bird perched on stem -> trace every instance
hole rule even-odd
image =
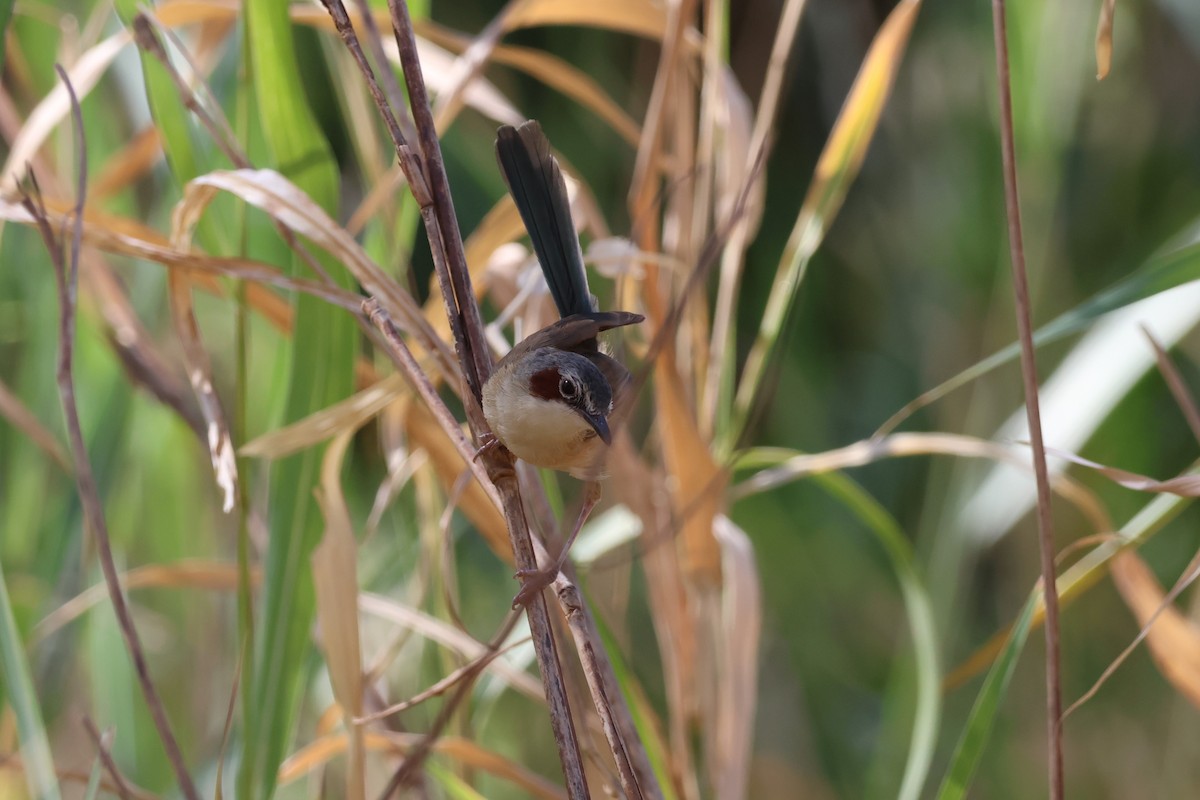
[[[620,362],[599,350],[599,333],[643,321],[642,315],[623,311],[598,312],[588,286],[581,248],[574,228],[564,177],[538,122],[530,120],[518,127],[503,126],[498,130],[496,146],[499,165],[530,238],[552,296],[562,318],[522,340],[502,359],[482,390],[484,414],[497,442],[522,459],[536,466],[562,471],[587,482],[581,512],[555,563],[548,569],[518,572],[525,583],[514,600],[514,607],[526,603],[553,580],[566,560],[569,549],[599,498],[605,458],[612,441],[611,421],[627,403],[631,374]]]

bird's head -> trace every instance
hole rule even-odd
[[[561,407],[578,416],[607,445],[611,445],[612,437],[607,418],[613,407],[613,390],[603,373],[585,356],[551,347],[543,347],[533,352],[521,365],[521,378],[527,383],[529,392],[532,397],[550,404],[547,408]]]

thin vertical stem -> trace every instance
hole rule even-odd
[[[60,310],[58,363],[56,377],[75,469],[75,478],[87,526],[95,540],[97,552],[111,603],[145,701],[169,762],[175,772],[180,793],[189,800],[199,800],[200,796],[186,767],[184,758],[150,674],[148,663],[121,586],[97,484],[91,468],[79,417],[73,373],[74,342],[75,338],[79,255],[82,248],[83,217],[87,191],[86,138],[78,98],[66,72],[56,63],[55,68],[69,95],[77,155],[76,202],[72,212],[69,249],[64,252],[62,245],[51,229],[40,194],[35,187],[34,196],[25,198],[24,204],[37,224],[54,266]]]
[[[1040,415],[1036,361],[1032,335],[1028,282],[1023,247],[1014,140],[1010,73],[1006,38],[1006,17],[1004,0],[993,0],[993,15],[1001,118],[1000,123],[1004,182],[1015,304],[1021,353],[1021,368],[1037,491],[1040,550],[1045,612],[1048,760],[1049,797],[1053,800],[1062,800],[1064,793],[1062,744],[1062,708],[1058,601],[1055,576],[1053,526],[1050,504],[1050,493]]]

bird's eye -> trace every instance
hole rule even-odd
[[[559,389],[561,396],[565,399],[574,399],[578,393],[578,388],[576,384],[569,379],[564,377],[560,380]]]

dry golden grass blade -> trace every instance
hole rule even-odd
[[[680,528],[681,567],[686,575],[712,587],[720,583],[720,553],[712,534],[713,521],[720,508],[726,476],[719,469],[699,429],[679,365],[672,334],[654,363],[656,416],[662,433],[663,459],[673,480],[673,503]],[[684,64],[690,58],[683,44],[694,5],[685,3],[685,8],[672,7],[670,29],[664,45],[639,149],[631,189],[631,214],[634,219],[652,219],[656,192],[653,176],[658,174],[661,151],[670,146],[673,157],[685,164],[693,163],[686,155],[694,150],[678,137],[691,137],[691,125],[676,126],[674,145],[664,142],[665,118],[692,119],[691,113],[676,107],[675,99],[691,97],[692,87],[686,84]],[[651,317],[660,321],[666,318],[669,304],[661,289],[660,270],[648,263],[642,296]],[[660,248],[650,225],[645,227],[638,245],[641,250],[656,251]],[[676,195],[667,215],[690,212],[691,206]],[[678,220],[668,226],[675,230],[680,243],[687,242],[688,223]]]
[[[273,267],[257,262],[238,259],[223,259],[179,252],[170,246],[166,237],[134,220],[105,213],[90,208],[85,211],[84,242],[107,253],[144,259],[170,267],[196,271],[193,281],[196,286],[217,295],[225,294],[214,273],[273,283],[285,288],[317,288],[310,282],[293,283]],[[248,303],[279,330],[286,332],[291,329],[291,311],[286,299],[262,286],[252,284],[247,287]],[[18,204],[0,199],[0,219],[28,225],[33,222],[27,212]],[[57,226],[62,224],[66,205],[53,199],[46,199],[47,207],[52,211],[51,222]],[[335,290],[329,289],[325,299],[343,304]]]
[[[436,125],[439,132],[446,130],[457,114],[457,101],[460,95],[463,102],[490,119],[503,123],[516,124],[524,119],[503,93],[487,80],[476,77],[465,83],[461,82],[456,74],[457,60],[453,54],[426,38],[417,40],[423,74],[427,87],[437,98],[439,104],[449,101],[446,112],[438,117]],[[290,10],[291,19],[297,23],[331,32],[337,30],[327,11],[313,6],[295,5]],[[385,37],[382,46],[388,61],[396,66],[400,65],[398,48],[392,37]],[[391,20],[386,8],[375,14],[376,22],[385,30],[391,27]],[[352,22],[358,20],[357,10],[350,12]],[[417,29],[424,36],[424,28],[418,24]]]
[[[520,70],[539,80],[546,85],[558,91],[594,113],[632,146],[636,147],[641,135],[640,126],[601,86],[588,75],[567,62],[542,51],[514,46],[500,46],[493,55],[492,62]]]
[[[1179,514],[1189,503],[1176,495],[1160,493],[1148,503],[1114,535],[1104,537],[1100,543],[1059,575],[1057,586],[1060,603],[1064,606],[1097,584],[1107,574],[1110,563],[1120,553],[1137,547]],[[996,633],[943,679],[943,686],[948,692],[988,667],[1006,644],[1009,634],[1008,628]],[[1035,629],[1045,619],[1042,601],[1038,596],[1031,624]]]
[[[700,421],[711,432],[716,430],[718,409],[725,410],[734,382],[736,341],[732,331],[745,262],[745,252],[756,231],[765,194],[765,181],[761,169],[756,177],[757,183],[744,218],[736,221],[722,252],[709,348],[710,356],[709,371],[701,398]],[[758,104],[748,145],[742,154],[746,167],[745,176],[754,176],[754,165],[762,154],[765,163],[768,147],[768,139],[774,128],[782,94],[787,63],[800,28],[800,20],[808,0],[787,0],[781,14]],[[740,189],[736,185],[729,196],[735,196]]]
[[[580,2],[576,0],[526,0],[510,19],[508,29],[549,25],[572,25],[596,27],[625,32],[651,39],[660,40],[664,37],[667,27],[667,15],[662,4],[644,0],[605,0],[601,2]]]
[[[467,470],[466,464],[453,443],[449,441],[429,410],[423,403],[410,403],[407,410],[406,427],[411,443],[427,452],[447,495]],[[512,564],[513,556],[505,522],[497,497],[474,480],[469,480],[458,501],[459,507],[475,527],[493,552],[507,564]]]
[[[205,438],[217,484],[223,495],[222,511],[227,514],[233,511],[237,501],[239,488],[236,454],[230,429],[218,394],[214,385],[211,361],[202,340],[198,322],[194,314],[191,292],[192,280],[190,273],[172,269],[168,274],[168,296],[174,324],[182,347],[188,377],[206,423]],[[180,252],[190,251],[191,229],[177,230],[173,231],[172,244]]]
[[[523,116],[499,89],[489,82],[477,76],[464,82],[460,76],[459,67],[467,55],[457,58],[453,53],[424,39],[419,39],[418,44],[419,55],[427,87],[435,97],[436,107],[435,123],[438,131],[446,131],[464,103],[491,120],[504,124],[518,124],[524,120]],[[384,52],[394,64],[400,65],[399,52],[394,42],[385,42]]]
[[[886,102],[921,4],[919,0],[903,0],[892,11],[873,41],[820,157],[811,183],[788,241],[763,314],[758,334],[747,358],[734,403],[735,421],[724,447],[731,448],[743,430],[760,387],[768,359],[781,334],[783,326],[809,262],[838,211],[851,183],[858,173]]]
[[[277,459],[307,449],[341,433],[356,431],[397,398],[408,392],[407,385],[399,374],[393,374],[379,380],[348,398],[289,425],[264,434],[238,448],[241,456]]]
[[[236,19],[242,4],[234,0],[171,0],[154,6],[154,16],[166,27],[178,27],[191,24],[221,21]]]
[[[149,588],[166,588],[177,589],[188,588],[221,591],[236,591],[238,584],[237,565],[196,560],[164,565],[152,564],[129,570],[121,575],[121,584],[126,591]],[[90,587],[52,611],[35,626],[31,639],[31,645],[42,641],[108,598],[106,588],[102,583]],[[250,576],[256,586],[261,578],[261,571],[255,567]]]
[[[1200,474],[1190,473],[1162,481],[1117,468],[1106,466],[1055,448],[1047,447],[1046,453],[1094,470],[1115,483],[1130,489],[1150,493],[1164,493],[1177,495],[1183,497],[1193,497],[1200,496]]]
[[[461,51],[457,57],[434,42],[426,40],[420,56],[423,70],[428,75],[427,56],[434,56],[435,71],[443,74],[445,79],[427,84],[436,94],[433,110],[434,125],[439,130],[446,130],[451,120],[456,118],[463,105],[465,94],[482,86],[495,93],[491,84],[481,79],[481,74],[503,35],[508,17],[520,6],[520,2],[511,2],[504,5],[497,14]],[[523,121],[522,117],[503,95],[497,93],[499,102],[496,108],[502,113],[510,112],[516,117],[516,121],[492,113],[488,114],[493,120],[513,124]],[[441,59],[450,59],[449,63],[442,64]]]
[[[568,62],[543,51],[524,47],[500,45],[491,54],[491,63],[511,67],[525,73],[560,92],[597,115],[633,146],[637,145],[640,135],[640,128],[635,120],[591,77]],[[470,38],[431,22],[426,22],[419,28],[426,38],[452,51],[461,51],[471,43]]]
[[[1180,409],[1194,437],[1200,443],[1200,410],[1190,392],[1182,376],[1162,345],[1144,324],[1142,330],[1154,351],[1158,368],[1173,398]]]
[[[446,736],[438,739],[433,746],[434,752],[455,760],[465,767],[484,771],[513,783],[530,797],[542,800],[562,800],[567,797],[564,790],[513,761],[460,737]],[[305,746],[284,761],[279,770],[278,783],[282,786],[310,774],[347,749],[346,737],[339,733],[323,737]],[[420,734],[381,733],[370,732],[365,735],[365,746],[367,750],[403,756],[419,742]]]
[[[755,170],[758,148],[754,146],[753,131],[754,121],[753,106],[730,68],[723,66],[715,77],[709,79],[718,87],[715,98],[716,130],[718,141],[713,153],[715,192],[713,214],[718,227],[724,227],[737,210],[740,214],[735,223],[746,228],[748,239],[752,239],[760,224],[764,206],[765,184]],[[743,188],[748,185],[752,187],[742,202]]]
[[[365,795],[365,761],[363,729],[354,722],[362,713],[363,687],[358,613],[357,544],[341,487],[341,471],[346,451],[354,433],[350,430],[339,435],[327,449],[323,458],[318,502],[325,522],[325,534],[311,556],[320,639],[335,698],[340,706],[348,743],[345,796],[351,800],[361,800]]]
[[[56,438],[2,381],[0,381],[0,415],[7,419],[16,430],[24,433],[40,449],[67,474],[74,472],[69,458]]]
[[[1095,45],[1097,68],[1097,80],[1103,80],[1108,76],[1111,66],[1113,26],[1114,21],[1116,0],[1103,0],[1099,17]]]
[[[1171,604],[1174,596],[1196,579],[1200,560],[1194,558],[1169,597],[1165,596],[1152,572],[1134,551],[1126,551],[1112,561],[1111,570],[1115,586],[1143,629],[1131,649],[1144,637],[1154,660],[1160,671],[1174,687],[1196,707],[1200,709],[1200,628]],[[1102,683],[1103,677],[1084,699],[1091,695]]]
[[[681,566],[686,576],[712,586],[719,585],[721,580],[721,559],[720,550],[713,536],[713,523],[723,504],[728,476],[715,462],[707,444],[702,437],[674,363],[664,352],[655,371],[656,404],[658,408],[657,422],[662,434],[662,444],[666,466],[676,483],[674,504],[680,525],[682,554]]]
[[[72,103],[65,82],[58,82],[30,114],[12,144],[0,175],[0,191],[11,193],[16,190],[18,181],[38,150],[55,127],[69,115]],[[103,40],[83,53],[67,72],[69,80],[81,102],[85,98],[124,47],[132,40],[128,31],[122,31]]]
[[[664,686],[669,714],[667,734],[660,738],[674,744],[669,757],[673,774],[685,776],[693,775],[691,747],[680,745],[689,735],[688,722],[694,715],[696,701],[694,673],[700,660],[700,647],[689,609],[689,597],[680,565],[680,554],[674,543],[676,531],[673,527],[665,476],[659,471],[652,471],[637,453],[629,436],[616,437],[610,459],[611,474],[609,481],[616,493],[643,522],[642,542],[644,568],[647,576],[646,589],[663,665]]]
[[[434,749],[440,754],[457,760],[465,766],[486,771],[511,782],[528,793],[529,796],[541,800],[561,800],[566,797],[565,791],[559,786],[532,772],[522,765],[495,752],[483,748],[474,742],[457,736],[440,738]],[[415,738],[410,735],[402,738],[411,740]]]
[[[488,652],[488,647],[447,622],[438,619],[424,612],[382,596],[363,591],[359,597],[359,606],[365,612],[414,632],[433,642],[452,650],[469,660],[477,660]],[[539,681],[524,670],[513,666],[503,658],[497,658],[488,663],[485,670],[503,681],[510,687],[524,695],[539,702],[544,702],[543,690]]]
[[[97,176],[90,184],[89,199],[94,201],[107,198],[119,192],[142,178],[156,165],[163,155],[160,136],[157,128],[152,125],[142,129],[120,150],[111,156],[106,163],[102,165]]]
[[[746,796],[752,759],[762,617],[761,585],[752,543],[746,533],[723,514],[714,519],[714,535],[722,550],[723,590],[720,599],[721,606],[712,617],[716,634],[715,651],[717,682],[716,714],[711,734],[707,740],[713,756],[707,761],[715,797],[734,799]]]
[[[233,170],[213,172],[190,181],[173,213],[172,228],[174,238],[192,230],[218,191],[225,191],[260,209],[284,225],[325,250],[345,267],[366,290],[384,305],[403,331],[413,335],[417,344],[434,355],[434,364],[442,375],[456,375],[454,355],[426,323],[416,302],[370,258],[360,244],[305,194],[280,174],[271,170]]]
[[[801,479],[809,475],[862,466],[888,458],[937,455],[946,455],[1008,463],[1027,471],[1033,469],[1023,449],[966,435],[942,433],[900,433],[877,439],[863,440],[841,448],[812,454],[793,454],[789,451],[777,451],[759,448],[753,455],[771,461],[772,466],[759,470],[751,477],[733,487],[729,496],[735,500]],[[1097,532],[1106,533],[1113,529],[1107,512],[1090,490],[1067,476],[1061,474],[1053,482],[1052,489],[1066,500],[1072,503]]]

